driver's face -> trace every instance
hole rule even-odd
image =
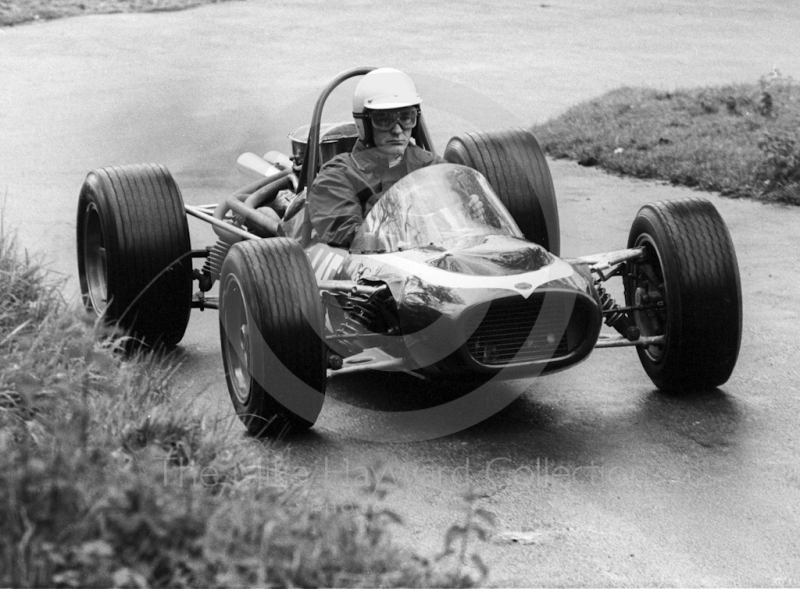
[[[413,129],[404,129],[397,121],[392,128],[388,130],[382,130],[376,129],[373,125],[373,140],[376,147],[381,153],[391,156],[402,156],[410,141],[411,135]]]

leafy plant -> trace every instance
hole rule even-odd
[[[793,131],[783,130],[764,134],[758,145],[764,154],[764,158],[756,172],[756,176],[764,185],[764,194],[782,199],[793,198],[800,201],[800,128]]]
[[[495,516],[484,509],[476,506],[479,496],[472,489],[464,493],[464,522],[452,524],[445,534],[443,552],[437,556],[437,560],[441,561],[448,558],[455,558],[457,563],[457,576],[462,582],[461,586],[469,586],[478,585],[484,582],[490,571],[477,552],[470,551],[470,545],[473,537],[482,542],[488,541],[496,524]],[[469,563],[479,575],[474,580],[467,570]]]

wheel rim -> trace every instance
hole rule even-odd
[[[89,303],[98,315],[102,315],[105,311],[108,304],[108,278],[106,250],[99,213],[93,202],[87,206],[83,234],[85,274]]]
[[[657,309],[638,310],[633,312],[635,322],[642,336],[648,337],[661,336],[669,337],[666,305],[667,301],[666,282],[664,278],[662,261],[658,250],[653,239],[647,234],[642,234],[637,239],[634,247],[644,247],[647,254],[645,258],[634,265],[633,298],[633,304],[637,306],[650,304],[661,301],[665,304]],[[640,349],[654,362],[658,362],[662,360],[666,344],[662,346],[651,345]]]
[[[251,386],[250,357],[250,335],[247,309],[239,282],[232,275],[226,283],[221,299],[223,303],[223,321],[225,341],[223,347],[231,385],[235,396],[242,405],[246,405],[249,399]]]

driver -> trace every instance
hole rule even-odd
[[[380,68],[367,73],[360,81],[355,90],[353,100],[353,114],[359,137],[351,153],[337,155],[323,166],[310,189],[308,203],[312,224],[321,242],[340,247],[349,247],[364,218],[384,192],[404,176],[422,167],[445,162],[443,158],[437,156],[415,144],[417,122],[422,101],[411,78],[399,70],[388,68]]]

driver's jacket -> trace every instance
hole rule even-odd
[[[373,148],[367,149],[359,139],[351,153],[341,154],[328,161],[319,172],[310,190],[307,205],[313,226],[320,242],[341,247],[348,247],[367,214],[385,191],[409,173],[432,164],[445,163],[445,160],[413,144],[408,145],[399,163],[389,168],[386,158]]]

